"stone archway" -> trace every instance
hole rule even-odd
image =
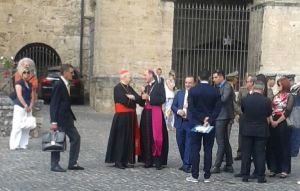
[[[21,59],[25,57],[31,58],[35,63],[36,64],[37,76],[39,77],[45,74],[46,73],[48,68],[53,66],[57,66],[61,65],[61,59],[56,50],[49,46],[49,45],[42,43],[30,43],[21,48],[17,53],[14,59],[16,63]]]

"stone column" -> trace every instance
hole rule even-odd
[[[300,48],[300,0],[256,0],[251,13],[252,19],[250,23],[254,27],[250,27],[249,52],[249,63],[250,68],[256,65],[256,70],[258,73],[283,75],[288,74],[295,74],[297,79],[300,74],[300,56],[299,52]]]

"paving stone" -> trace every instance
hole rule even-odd
[[[143,168],[143,164],[139,163],[132,169],[120,170],[115,168],[110,164],[105,164],[104,161],[109,132],[113,115],[97,113],[86,106],[74,106],[73,109],[78,120],[75,124],[81,135],[82,141],[79,162],[86,169],[83,171],[68,171],[65,173],[55,173],[50,171],[50,153],[41,151],[41,137],[30,139],[28,150],[16,151],[10,151],[8,148],[9,137],[0,137],[0,191],[50,191],[54,190],[79,191],[87,191],[120,190],[125,191],[129,190],[150,191],[162,191],[187,190],[193,191],[197,190],[210,191],[252,191],[257,190],[266,191],[300,191],[300,185],[295,184],[300,178],[300,157],[292,158],[292,173],[287,179],[271,178],[267,178],[267,184],[259,184],[253,181],[247,183],[243,183],[240,178],[234,178],[233,174],[227,173],[212,175],[212,182],[207,184],[202,183],[203,175],[201,171],[199,183],[190,183],[185,181],[185,178],[190,175],[178,170],[180,163],[180,159],[175,139],[175,131],[169,131],[170,145],[169,159],[167,168],[160,171],[153,169],[147,169]],[[41,130],[43,134],[49,129],[49,106],[44,106],[42,112],[42,116],[44,120]],[[237,137],[238,133],[237,126],[233,125],[231,137],[231,142],[234,155],[237,148]],[[67,168],[68,152],[61,154],[61,167]],[[240,161],[234,163],[235,172],[238,172],[240,168]],[[200,169],[203,169],[203,151],[201,151]],[[215,160],[216,146],[215,144],[213,156]]]

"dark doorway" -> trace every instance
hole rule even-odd
[[[32,44],[28,44],[19,50],[15,57],[15,61],[16,63],[21,59],[25,57],[31,58],[35,63],[36,65],[37,75],[38,77],[42,76],[47,73],[48,68],[53,66],[57,66],[61,65],[61,61],[60,57],[56,51],[51,47],[43,43],[30,43]]]

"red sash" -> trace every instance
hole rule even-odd
[[[115,103],[115,111],[116,113],[129,112],[135,112],[135,109],[131,108],[129,108],[120,103]]]
[[[115,111],[116,113],[120,113],[131,112],[132,114],[132,122],[134,131],[132,132],[136,135],[134,136],[135,138],[135,155],[140,155],[141,150],[140,147],[140,130],[138,124],[136,113],[135,109],[126,107],[126,106],[120,103],[115,103]]]

